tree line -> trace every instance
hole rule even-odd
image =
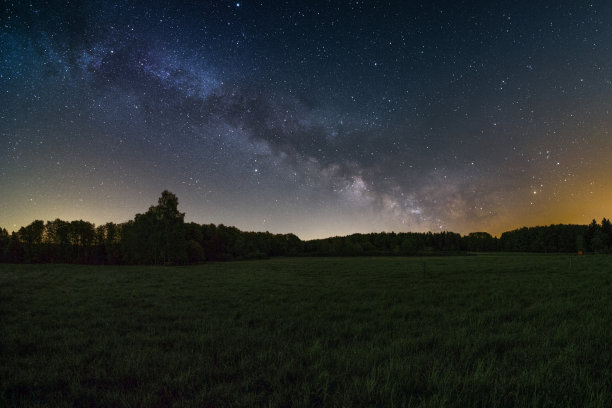
[[[475,232],[464,236],[451,232],[354,234],[349,236],[303,241],[293,234],[272,234],[268,232],[245,232],[233,227],[210,224],[184,223],[184,213],[178,212],[178,198],[169,191],[164,191],[155,206],[151,206],[145,214],[136,214],[133,220],[119,224],[111,222],[98,226],[86,221],[64,221],[59,219],[45,222],[39,219],[11,234],[0,228],[0,261],[15,263],[138,264],[191,264],[206,261],[223,261],[264,258],[276,256],[355,256],[453,254],[457,253],[505,251],[516,252],[590,252],[603,253],[612,251],[612,223],[604,218],[600,224],[595,220],[589,225],[556,225],[518,229],[504,233],[498,238],[484,232]]]
[[[0,229],[0,261],[15,263],[67,263],[90,264],[187,264],[205,261],[221,261],[262,258],[277,256],[296,256],[301,254],[303,242],[293,234],[272,234],[268,232],[244,232],[224,225],[184,223],[184,214],[178,211],[178,198],[170,192],[164,190],[156,206],[152,206],[143,214],[136,214],[133,220],[119,224],[111,222],[98,226],[86,221],[64,221],[59,219],[45,222],[37,220],[9,235],[6,229]]]

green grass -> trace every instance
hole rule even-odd
[[[118,267],[47,265],[0,265],[0,406],[216,406],[397,406],[488,406],[576,406],[605,407],[612,398],[612,256],[481,255],[468,257],[410,258],[310,258],[210,264],[186,267]]]

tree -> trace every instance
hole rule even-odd
[[[156,206],[151,206],[145,214],[137,214],[134,220],[129,222],[124,226],[122,244],[126,261],[130,263],[174,264],[187,262],[187,251],[186,232],[184,222],[184,214],[178,211],[178,198],[172,193],[166,190],[161,195]]]
[[[75,261],[78,263],[86,263],[90,262],[91,250],[95,240],[95,227],[92,223],[81,220],[70,222],[69,229],[69,239],[73,247],[76,251],[76,257]]]
[[[48,221],[45,227],[45,232],[44,241],[49,247],[49,259],[53,262],[74,262],[74,258],[72,248],[70,242],[70,223],[59,219],[52,221]]]
[[[585,237],[586,243],[589,250],[593,251],[597,251],[601,249],[600,247],[603,246],[603,242],[601,239],[600,231],[600,227],[594,218],[589,225],[586,232]]]
[[[186,246],[184,220],[184,214],[178,211],[178,198],[171,192],[164,190],[159,198],[157,207],[153,207],[153,211],[158,222],[157,227],[161,227],[161,231],[162,238],[159,246],[161,249],[161,257],[164,263],[183,263],[186,259]]]
[[[11,235],[9,244],[8,249],[8,261],[14,263],[24,263],[24,250],[17,233],[13,232]]]
[[[10,237],[7,230],[3,228],[0,228],[0,262],[6,262],[8,259],[8,252],[10,240]]]
[[[29,263],[32,262],[40,262],[41,258],[41,245],[45,228],[45,223],[41,220],[34,220],[32,223],[25,227],[21,227],[18,233],[19,238],[24,245],[25,243],[25,262]]]
[[[116,264],[121,262],[121,249],[120,245],[122,236],[121,235],[121,226],[110,222],[102,226],[104,232],[103,241],[104,251],[106,258],[106,262],[110,264]]]
[[[486,232],[473,232],[464,237],[465,247],[468,251],[492,251],[496,249],[496,239]]]
[[[601,226],[602,238],[604,242],[604,246],[607,251],[611,251],[610,250],[612,246],[612,223],[609,219],[603,218],[601,224]]]

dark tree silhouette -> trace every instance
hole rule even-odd
[[[9,262],[14,263],[23,263],[25,260],[24,254],[24,250],[17,233],[13,232],[11,235],[9,244],[8,249],[8,258]]]
[[[25,262],[30,263],[40,262],[41,260],[40,245],[42,241],[44,230],[44,221],[40,220],[36,220],[24,228],[22,226],[18,232],[19,239],[25,244],[24,259]]]
[[[0,228],[0,262],[7,262],[8,260],[8,254],[10,241],[10,237],[7,230],[3,228]]]
[[[157,206],[151,206],[145,214],[137,214],[134,220],[124,225],[122,245],[124,252],[124,260],[129,263],[160,264],[176,264],[187,263],[187,245],[185,237],[184,214],[178,211],[178,198],[167,190],[162,193]]]
[[[609,252],[612,248],[611,249],[612,243],[612,223],[609,219],[603,218],[601,224],[601,228],[602,236],[604,247],[606,252]]]
[[[469,251],[479,252],[484,251],[493,251],[497,250],[497,240],[490,234],[486,232],[473,232],[464,237],[464,247]]]

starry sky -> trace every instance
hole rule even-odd
[[[517,227],[558,223],[581,223],[612,216],[612,115],[612,3],[608,1],[278,1],[6,1],[0,10],[0,225],[12,231],[37,219],[87,220],[95,223],[124,222],[155,203],[164,188],[176,194],[187,221],[232,225],[244,230],[294,233],[304,239],[377,231],[487,231],[495,235]]]

